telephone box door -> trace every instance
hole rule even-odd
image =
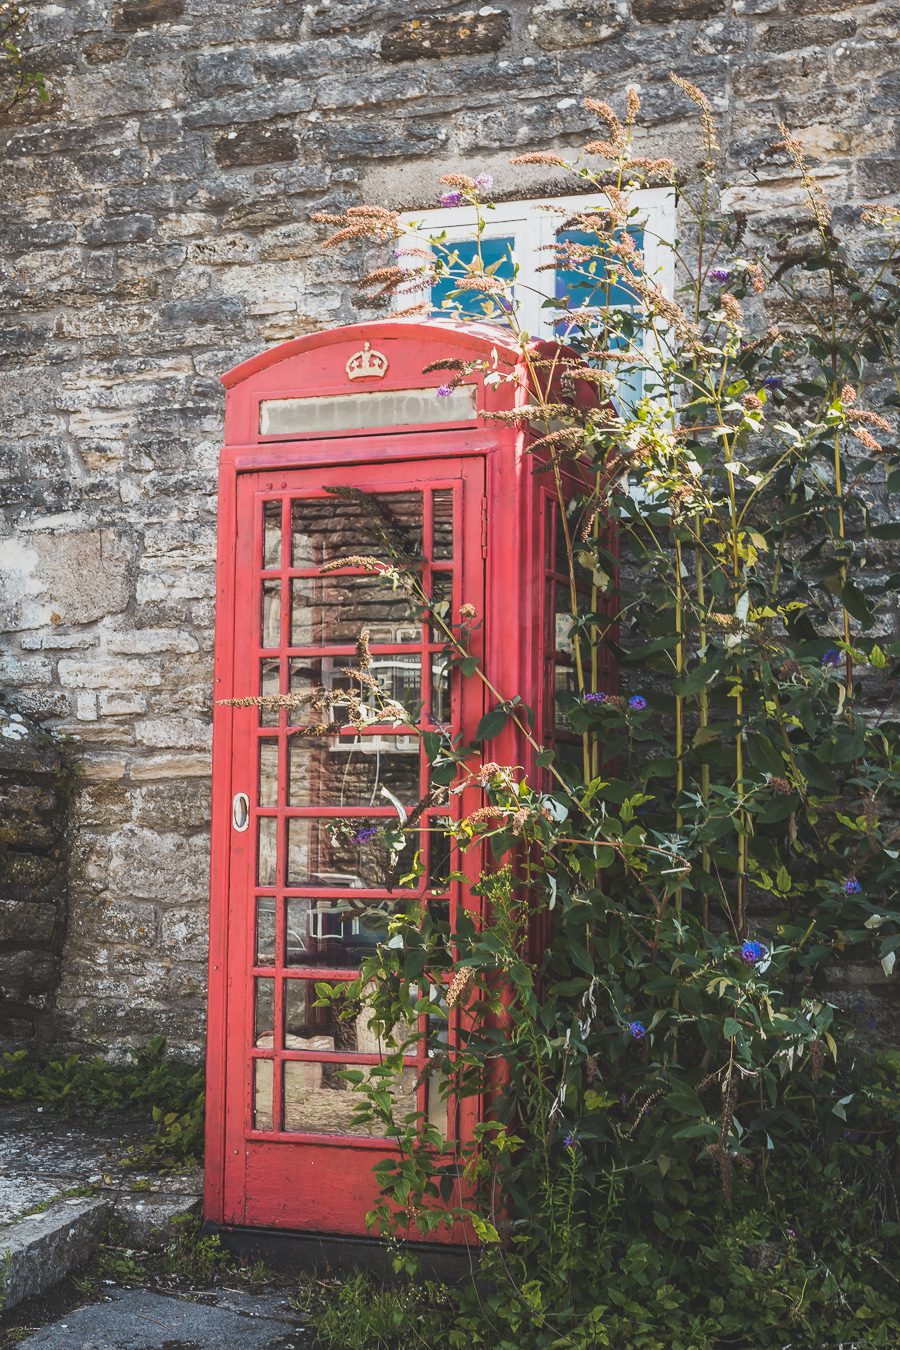
[[[484,568],[482,536],[484,461],[479,457],[441,458],[244,473],[237,478],[233,696],[262,699],[262,704],[229,708],[231,788],[228,862],[224,1222],[325,1233],[364,1234],[366,1213],[378,1197],[372,1166],[394,1146],[353,1120],[357,1095],[340,1071],[377,1065],[382,1049],[362,1014],[349,1021],[316,1004],[315,982],[352,980],[362,959],[386,936],[390,912],[400,903],[452,906],[462,901],[448,874],[471,863],[450,853],[440,820],[463,808],[459,799],[417,812],[404,850],[392,865],[381,832],[399,820],[395,801],[411,812],[425,797],[429,772],[416,728],[441,727],[471,736],[482,711],[476,681],[461,679],[443,651],[442,639],[400,586],[353,561],[323,574],[323,563],[374,556],[412,575],[457,618],[463,603],[483,614]],[[449,1150],[471,1130],[473,1105],[448,1106],[430,1082],[425,1044],[406,1064],[396,1103],[397,1114],[420,1110],[444,1131]],[[346,692],[371,705],[372,693],[349,672],[360,669],[357,640],[368,629],[372,675],[387,694],[410,710],[408,725],[389,720],[361,731],[349,723]],[[327,714],[312,692],[328,691]]]

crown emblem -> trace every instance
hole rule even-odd
[[[349,379],[372,378],[382,379],[388,370],[388,358],[381,353],[372,349],[368,339],[361,350],[353,354],[346,363],[346,372]]]

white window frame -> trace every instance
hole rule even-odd
[[[513,254],[519,269],[516,278],[518,320],[531,337],[553,340],[559,315],[541,305],[549,293],[552,272],[536,270],[554,259],[551,248],[563,220],[579,212],[609,208],[609,198],[599,192],[496,203],[493,209],[483,209],[485,223],[482,238],[513,237]],[[644,270],[668,298],[675,299],[675,254],[663,241],[674,242],[676,222],[676,191],[674,187],[636,189],[625,194],[633,214],[628,223],[642,230]],[[427,249],[438,235],[448,244],[472,239],[475,235],[475,207],[469,205],[403,213],[400,218],[408,233],[398,246],[398,264],[412,271],[421,265],[421,258],[405,256],[404,241],[413,249]],[[395,297],[395,310],[430,299],[430,286]],[[644,360],[651,365],[655,364],[653,333],[645,334]]]

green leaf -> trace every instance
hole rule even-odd
[[[505,710],[499,708],[485,714],[480,720],[476,732],[476,740],[481,741],[489,740],[504,730],[507,724],[509,715]]]

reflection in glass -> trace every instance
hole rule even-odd
[[[275,569],[281,567],[281,528],[282,504],[280,500],[269,500],[264,503],[263,568],[268,569]]]
[[[395,492],[354,496],[332,495],[322,498],[299,499],[292,502],[292,532],[293,566],[297,568],[316,568],[327,562],[352,554],[370,555],[388,561],[401,557],[418,558],[422,552],[422,497],[420,492]]]
[[[262,591],[261,643],[264,648],[279,648],[281,640],[281,582],[277,580],[268,580],[263,582]]]
[[[258,805],[263,806],[272,806],[277,805],[278,795],[278,770],[279,744],[277,739],[269,738],[259,741],[259,786]]]
[[[342,822],[313,818],[288,820],[288,885],[292,887],[308,887],[318,889],[383,889],[390,875],[391,860],[381,827],[390,822],[385,818],[356,818]],[[371,829],[378,829],[378,833],[370,838],[365,833]]]
[[[273,1126],[272,1112],[273,1090],[273,1061],[266,1059],[255,1059],[253,1063],[254,1085],[254,1128],[258,1130],[271,1130]]]
[[[373,657],[369,673],[378,681],[386,696],[401,704],[409,713],[411,722],[417,722],[421,705],[421,661],[417,654],[396,654]],[[320,686],[337,694],[351,692],[360,695],[361,685],[345,673],[347,669],[358,669],[356,659],[338,656],[334,657],[297,657],[290,660],[290,690],[310,690]],[[290,711],[291,724],[307,724],[316,719],[307,706],[303,705]],[[347,725],[347,706],[338,702],[334,707],[334,722],[338,725]],[[378,697],[370,692],[363,701],[374,709],[378,707]]]
[[[280,691],[280,664],[278,659],[267,658],[260,662],[260,694],[264,696],[278,695]],[[278,724],[279,713],[277,709],[261,708],[260,713],[260,726],[273,726]]]
[[[432,498],[433,520],[433,542],[432,559],[441,561],[453,559],[453,489],[435,489]]]
[[[388,803],[381,790],[386,788],[405,805],[413,806],[419,798],[419,744],[417,736],[376,735],[340,736],[318,739],[293,736],[290,740],[290,774],[288,804],[292,806],[383,806]]]
[[[275,941],[276,901],[274,896],[259,896],[257,900],[256,949],[256,964],[262,966],[274,965],[275,957]]]
[[[286,1049],[351,1054],[381,1054],[383,1047],[376,1032],[370,1026],[370,1014],[360,1003],[317,1006],[314,982],[304,979],[293,978],[284,980],[284,1032]],[[397,1034],[401,1036],[409,1033],[402,1028]]]
[[[274,978],[265,977],[255,979],[254,1045],[271,1049],[274,1033],[274,995],[275,983]]]
[[[394,588],[389,581],[373,576],[328,575],[320,578],[296,578],[292,583],[291,646],[354,645],[363,628],[368,628],[371,645],[420,642],[421,636],[421,602],[400,586]]]
[[[390,907],[389,902],[359,901],[349,899],[329,900],[321,898],[291,898],[287,899],[286,962],[288,966],[320,966],[336,968],[357,968],[363,958],[372,954],[378,943],[386,940]]]
[[[261,886],[272,886],[276,884],[277,868],[277,818],[270,816],[259,816],[258,823],[257,884]]]
[[[447,627],[452,627],[455,617],[452,611],[453,589],[453,578],[451,573],[435,573],[432,577],[431,590],[432,612],[431,627],[431,640],[440,642],[447,641],[446,631],[435,621],[439,617]]]
[[[284,1127],[286,1131],[378,1137],[383,1137],[386,1129],[380,1122],[353,1123],[354,1110],[363,1099],[340,1075],[343,1068],[349,1066],[302,1063],[289,1061],[284,1064]],[[393,1089],[395,1115],[399,1121],[416,1110],[416,1069],[409,1066],[402,1071],[399,1083]],[[371,1072],[366,1067],[353,1065],[364,1073]]]
[[[449,817],[441,817],[431,816],[427,822],[429,846],[429,888],[437,892],[448,890],[449,884],[448,876],[453,867],[453,850],[455,846],[449,827],[452,823]]]
[[[431,658],[432,673],[431,688],[432,699],[430,713],[430,722],[440,726],[448,726],[451,721],[451,654],[447,652],[437,652]]]

